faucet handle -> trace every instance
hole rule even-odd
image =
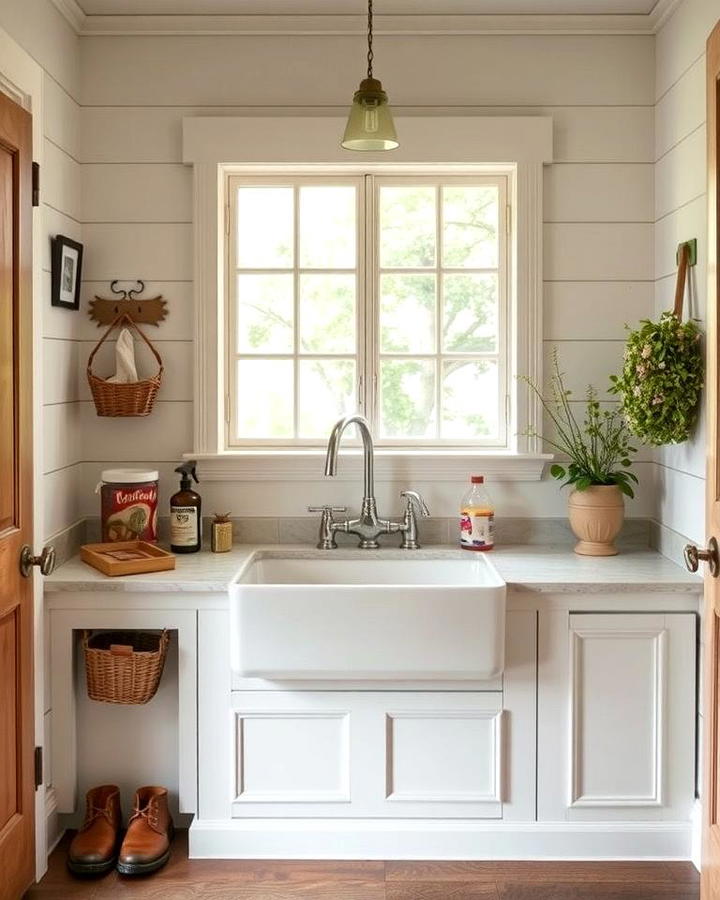
[[[409,509],[414,505],[418,510],[422,517],[430,517],[430,512],[424,500],[420,494],[413,490],[401,491],[400,496],[406,499],[408,507]]]
[[[308,507],[308,512],[321,512],[317,549],[327,550],[336,549],[337,545],[334,538],[334,531],[333,512],[346,512],[347,507],[335,507],[331,505],[324,505],[317,507]]]

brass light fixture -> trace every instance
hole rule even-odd
[[[387,96],[380,81],[373,77],[373,1],[368,0],[368,28],[367,77],[361,81],[359,88],[355,93],[341,146],[346,149],[360,151],[382,151],[396,149],[399,145]]]

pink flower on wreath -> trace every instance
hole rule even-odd
[[[645,344],[641,352],[642,359],[647,359],[651,356],[652,348],[650,344]]]
[[[652,398],[652,405],[660,405],[665,400],[664,396],[659,394]]]

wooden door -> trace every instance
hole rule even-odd
[[[32,198],[31,115],[0,93],[0,899],[17,900],[34,880],[34,762],[33,677],[33,608],[32,579],[21,577],[19,562],[22,546],[32,541],[32,269]]]
[[[718,238],[720,152],[720,23],[718,23],[707,43],[707,96],[709,221],[708,225],[707,370],[708,475],[706,493],[706,533],[710,541],[720,539],[720,395],[718,381],[720,374],[720,333],[718,309],[718,261],[719,255]],[[705,639],[705,696],[703,700],[705,729],[703,811],[702,896],[705,900],[720,900],[720,582],[717,576],[717,556],[715,551],[715,564],[706,566],[705,577],[704,623]]]

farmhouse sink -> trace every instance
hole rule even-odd
[[[232,669],[241,676],[275,680],[485,680],[501,674],[504,662],[505,585],[485,554],[468,554],[467,558],[338,558],[335,552],[314,558],[302,558],[261,551],[252,556],[230,589]]]

